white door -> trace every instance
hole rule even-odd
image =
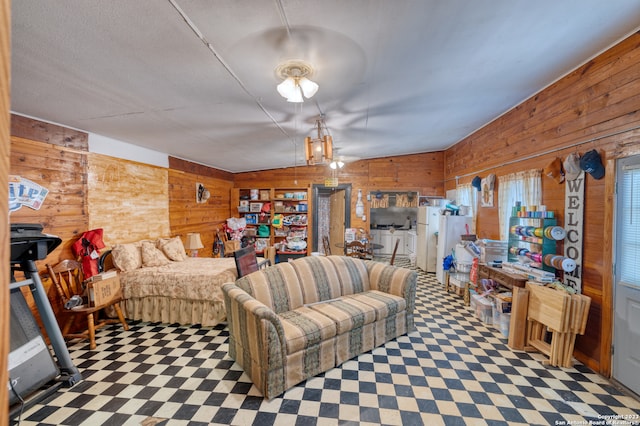
[[[616,233],[614,295],[614,332],[613,377],[618,381],[636,393],[640,394],[640,156],[634,156],[617,161],[617,174]]]
[[[429,207],[429,223],[426,232],[427,246],[426,253],[427,251],[426,272],[431,272],[435,273],[437,269],[437,246],[439,227],[440,212],[439,208]]]
[[[416,265],[424,271],[427,271],[428,242],[427,237],[427,232],[428,226],[425,224],[418,223],[416,231],[417,236],[416,237],[417,241],[416,252]],[[435,267],[435,261],[434,264]]]
[[[411,256],[415,256],[417,247],[417,235],[415,231],[409,231],[408,233],[407,231],[406,247],[406,251],[407,255]]]
[[[392,238],[391,247],[391,251],[392,253],[396,243],[396,240],[400,240],[396,254],[398,256],[407,256],[406,245],[406,235],[407,231],[395,231]]]
[[[380,250],[380,254],[385,255],[391,255],[393,249],[393,245],[395,241],[392,231],[382,231],[380,237],[380,243],[384,247]]]

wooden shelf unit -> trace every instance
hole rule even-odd
[[[275,246],[279,247],[277,254],[281,261],[309,255],[311,251],[312,244],[310,228],[311,224],[310,202],[311,192],[309,187],[287,187],[283,188],[233,188],[231,197],[232,213],[238,217],[245,217],[247,221],[247,229],[255,229],[256,241],[262,240],[270,246]],[[287,237],[298,237],[307,242],[305,250],[296,251],[280,245],[286,244]],[[257,235],[260,225],[268,226],[269,232],[268,237]],[[256,212],[259,203],[261,211],[265,203],[269,203],[269,211]],[[282,227],[274,226],[274,219],[279,219],[282,223]],[[261,245],[256,248],[259,253],[262,249]]]

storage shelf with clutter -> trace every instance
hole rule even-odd
[[[557,253],[557,243],[565,239],[566,233],[564,229],[558,225],[553,211],[547,211],[544,206],[527,208],[518,203],[512,208],[512,214],[510,218],[508,262],[507,267],[527,275],[529,279],[541,282],[552,282],[556,280],[557,271],[572,272],[576,266],[574,261]]]
[[[566,238],[566,231],[559,226],[553,212],[535,208],[528,208],[518,205],[514,206],[511,219],[506,262],[496,261],[481,263],[475,258],[469,277],[469,305],[474,313],[484,324],[496,326],[508,339],[508,347],[517,350],[538,351],[548,357],[544,363],[551,366],[571,367],[573,349],[576,336],[584,333],[590,302],[587,296],[575,294],[575,290],[559,281],[560,274],[575,270],[576,262],[557,253],[557,243]]]
[[[237,188],[232,191],[232,203],[237,202],[238,210],[238,216],[245,221],[245,227],[241,239],[243,246],[254,243],[257,253],[263,252],[267,247],[275,247],[277,252],[285,255],[278,260],[282,261],[292,257],[304,256],[309,254],[309,237],[307,229],[309,222],[309,204],[310,192],[308,188],[261,188],[255,189]]]

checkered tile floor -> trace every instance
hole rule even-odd
[[[204,425],[208,424],[259,425],[485,425],[527,425],[594,424],[605,415],[629,422],[616,424],[640,424],[640,402],[624,394],[609,382],[580,364],[568,369],[543,366],[541,354],[510,351],[505,337],[496,329],[477,320],[459,297],[445,292],[432,274],[420,273],[417,295],[417,330],[290,389],[280,397],[268,401],[259,396],[246,375],[227,355],[228,332],[224,326],[212,328],[187,327],[135,322],[127,333],[117,326],[98,331],[96,351],[89,351],[87,343],[77,343],[69,349],[85,380],[71,388],[60,390],[22,414],[22,425]]]

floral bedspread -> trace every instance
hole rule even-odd
[[[194,301],[211,301],[224,302],[221,285],[226,282],[235,282],[237,275],[234,258],[210,258],[190,257],[180,262],[173,262],[161,266],[140,268],[132,271],[120,273],[120,279],[123,290],[124,299],[151,297],[157,296]]]

